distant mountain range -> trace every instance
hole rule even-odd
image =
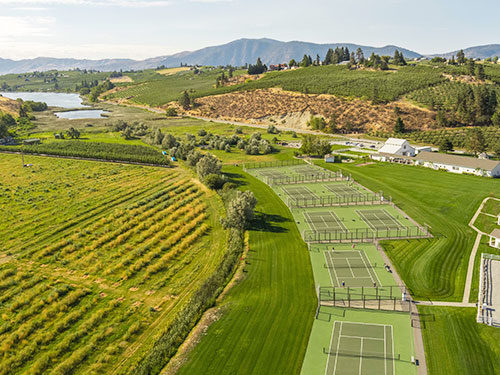
[[[98,60],[40,57],[32,59],[14,60],[0,58],[0,74],[32,72],[32,71],[67,70],[76,68],[85,69],[93,69],[102,71],[127,70],[136,70],[154,68],[163,65],[170,67],[178,66],[182,63],[193,65],[228,65],[239,66],[249,63],[254,63],[259,56],[265,64],[269,64],[287,62],[291,59],[301,60],[304,54],[310,55],[314,58],[318,53],[322,59],[329,48],[346,47],[351,51],[361,48],[367,58],[373,52],[380,55],[393,55],[396,49],[402,52],[406,58],[418,58],[423,56],[416,52],[396,46],[390,45],[382,47],[375,47],[346,43],[318,44],[298,41],[284,42],[265,38],[263,39],[239,39],[223,45],[208,47],[192,52],[182,52],[167,56],[161,56],[143,60],[121,59],[106,59]],[[495,45],[481,46],[464,49],[466,56],[480,58],[500,56],[500,43]],[[456,51],[448,53],[435,55],[449,57],[456,55]]]
[[[500,56],[500,44],[488,44],[490,45],[477,46],[463,49],[464,53],[467,58],[476,58],[485,59],[490,57],[492,58],[496,56]],[[458,50],[446,53],[434,55],[432,56],[438,56],[447,58],[447,59],[457,55]]]

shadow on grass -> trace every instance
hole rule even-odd
[[[255,212],[255,218],[250,225],[249,230],[254,231],[266,232],[279,233],[284,233],[289,231],[285,228],[279,225],[280,223],[289,222],[291,220],[280,215],[268,214],[261,212]]]
[[[227,181],[233,183],[239,187],[244,186],[249,184],[247,182],[242,175],[235,173],[233,173],[223,172],[227,179]]]

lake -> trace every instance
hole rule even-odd
[[[110,112],[106,111],[100,110],[79,110],[77,111],[57,112],[53,113],[59,118],[66,119],[96,119],[106,117],[102,115]]]
[[[75,108],[82,108],[89,107],[82,104],[82,99],[79,94],[73,93],[56,93],[34,92],[0,92],[0,95],[14,100],[19,98],[25,101],[29,100],[39,102],[45,102],[49,106],[59,107],[68,109]]]

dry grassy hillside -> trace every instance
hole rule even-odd
[[[277,89],[265,89],[219,95],[200,98],[196,100],[199,106],[190,114],[206,117],[242,121],[255,121],[263,123],[275,123],[304,129],[310,114],[321,115],[328,119],[334,114],[337,118],[339,127],[343,128],[349,121],[359,130],[365,131],[382,129],[389,130],[393,128],[396,117],[394,109],[397,105],[400,109],[400,115],[404,121],[407,128],[424,130],[433,126],[435,113],[402,102],[374,105],[367,101],[356,99],[350,100],[328,95],[310,95],[284,91]]]
[[[19,112],[20,106],[19,102],[16,101],[2,96],[0,94],[0,112],[7,113],[8,113],[16,117],[17,117]]]

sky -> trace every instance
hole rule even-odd
[[[284,41],[296,40],[319,43],[353,43],[373,46],[396,45],[424,54],[441,53],[477,45],[500,43],[500,23],[496,18],[500,10],[500,2],[491,0],[478,0],[474,2],[459,0],[341,0],[252,0],[15,0],[0,0],[0,58],[22,59],[42,56],[98,59],[103,58],[126,58],[141,59],[222,44],[241,38],[271,38]]]

